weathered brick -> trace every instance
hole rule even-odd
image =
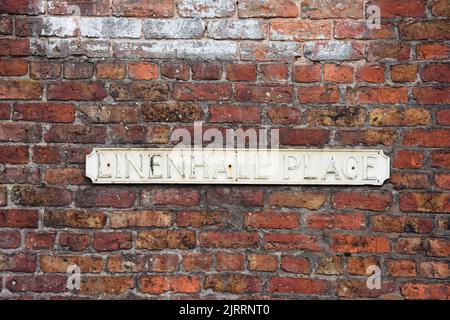
[[[284,271],[292,273],[298,273],[309,274],[311,271],[311,266],[310,262],[307,258],[299,256],[283,255],[281,258],[281,269]]]
[[[235,11],[235,4],[233,0],[214,1],[209,3],[199,0],[181,0],[177,2],[177,8],[178,12],[182,17],[203,18],[212,18],[229,17],[233,15]]]
[[[247,256],[248,265],[248,269],[254,271],[258,271],[273,272],[277,270],[277,258],[275,255],[263,254],[251,254]]]
[[[335,213],[331,214],[310,214],[306,217],[306,221],[308,228],[313,229],[332,229],[355,230],[362,230],[366,228],[366,221],[365,217],[361,214],[340,214]]]
[[[347,234],[334,234],[329,236],[332,242],[330,248],[333,252],[364,253],[389,253],[391,249],[390,241],[383,237],[354,236]]]
[[[29,162],[29,150],[28,146],[0,146],[0,163],[21,164],[25,164]]]
[[[142,21],[138,19],[131,19],[111,17],[107,17],[103,18],[96,17],[94,18],[81,18],[80,23],[80,35],[84,37],[91,38],[141,38]]]
[[[244,221],[244,225],[251,228],[257,228],[280,229],[293,229],[298,228],[300,224],[298,215],[294,213],[288,213],[266,212],[250,212],[245,214]]]
[[[370,3],[372,5],[376,5],[380,7],[381,15],[383,17],[425,17],[426,13],[427,1],[425,0],[404,1],[400,0],[371,0]]]
[[[159,255],[151,255],[148,260],[148,267],[149,271],[154,272],[174,272],[178,270],[179,260],[180,260],[178,255],[176,254],[163,254]]]
[[[208,24],[208,37],[215,39],[249,39],[251,40],[264,39],[266,36],[267,25],[260,20],[244,19],[246,20],[223,20],[213,21]]]
[[[17,253],[13,254],[0,254],[0,271],[21,272],[26,272],[33,273],[36,269],[36,255],[27,253]]]
[[[405,193],[400,195],[400,210],[403,212],[431,212],[429,213],[438,212],[450,212],[450,194],[442,193]]]
[[[241,44],[240,49],[240,56],[241,60],[264,61],[272,61],[281,62],[294,60],[296,57],[300,57],[302,53],[301,46],[299,43],[286,41],[272,41],[265,43],[245,42]]]
[[[348,258],[347,265],[347,269],[349,273],[349,274],[356,275],[367,275],[370,273],[367,271],[370,266],[379,266],[379,260],[380,259],[375,256],[361,257],[354,256],[352,256]]]
[[[84,251],[89,246],[90,240],[90,236],[89,234],[81,233],[73,233],[65,232],[60,234],[59,239],[59,245],[64,248],[66,248],[71,251]]]
[[[234,206],[245,207],[262,207],[264,202],[264,197],[263,192],[261,188],[253,187],[238,188],[220,187],[215,187],[207,190],[206,196],[206,200],[209,206],[222,206],[225,204]]]
[[[30,77],[33,79],[55,79],[60,77],[61,73],[61,65],[59,62],[45,61],[32,61],[30,64],[31,68],[30,69]]]
[[[6,280],[6,287],[12,292],[29,292],[46,293],[44,292],[60,293],[64,292],[66,288],[67,277],[63,275],[10,275]]]
[[[448,109],[444,109],[436,111],[436,122],[441,125],[450,125],[450,110]]]
[[[379,83],[383,83],[385,79],[385,68],[383,65],[371,64],[369,65],[364,65],[360,67],[356,70],[356,79],[358,82]]]
[[[62,186],[71,185],[81,185],[86,183],[85,170],[78,168],[49,168],[44,172],[43,180],[49,185],[64,185]]]
[[[180,102],[172,102],[168,103],[158,103],[144,104],[142,107],[142,112],[145,120],[151,122],[191,122],[203,119],[203,112],[199,104],[187,102],[188,103]]]
[[[134,123],[139,121],[139,107],[136,105],[130,105],[121,104],[117,105],[84,105],[80,106],[79,110],[83,118],[86,122],[93,123]]]
[[[369,87],[358,87],[347,90],[346,99],[351,105],[364,104],[406,104],[408,101],[408,89],[404,87],[385,87],[381,88]]]
[[[240,271],[244,269],[244,256],[243,254],[235,253],[221,252],[217,252],[216,255],[216,271]]]
[[[3,59],[5,60],[0,60],[0,76],[22,76],[27,74],[28,72],[28,61],[19,59]]]
[[[293,67],[292,77],[293,81],[297,82],[306,83],[319,82],[323,79],[322,78],[321,72],[322,68],[320,64],[306,64],[304,65],[294,64]]]
[[[448,64],[429,64],[431,65],[427,65],[422,69],[421,76],[422,81],[427,82],[450,82],[450,75],[449,77],[450,68]]]
[[[432,284],[420,283],[405,283],[401,285],[400,289],[402,296],[408,299],[412,299],[416,300],[423,299],[429,300],[434,299],[447,299],[449,290],[448,285],[439,283]]]
[[[56,0],[48,0],[48,10],[49,14],[56,15],[65,15],[71,12],[71,6],[76,5],[80,10],[80,15],[93,16],[104,16],[110,14],[110,1],[98,0],[92,0],[88,2],[81,2],[78,0],[66,0],[62,1]]]
[[[107,270],[110,272],[127,273],[131,272],[132,273],[142,272],[144,269],[148,258],[144,255],[130,254],[113,254],[108,256],[107,263]]]
[[[449,22],[445,20],[437,20],[433,21],[416,22],[418,21],[401,23],[399,26],[399,33],[402,39],[409,40],[446,40],[450,39],[450,36],[447,31],[450,26]]]
[[[281,128],[279,134],[280,139],[280,143],[284,145],[322,145],[326,144],[329,140],[330,135],[330,131],[326,130],[316,129],[293,129]]]
[[[99,82],[63,82],[59,83],[49,84],[47,96],[49,100],[77,100],[81,101],[102,100],[107,96],[105,89],[103,84]]]
[[[60,163],[61,159],[60,148],[48,146],[34,146],[33,149],[33,162],[41,164],[48,163],[46,164],[55,163]]]
[[[21,235],[19,231],[15,230],[16,231],[0,231],[0,248],[3,249],[14,249],[19,247],[21,243]]]
[[[371,62],[375,62],[387,60],[402,61],[409,60],[411,53],[411,47],[406,44],[395,42],[372,42],[367,49],[367,60]]]
[[[31,52],[30,51],[30,41],[27,39],[14,39],[2,38],[4,39],[0,39],[0,56],[29,56]]]
[[[43,90],[43,84],[39,82],[35,81],[23,80],[0,80],[0,100],[39,100],[42,98]]]
[[[208,83],[175,83],[173,90],[173,97],[175,100],[188,101],[219,101],[230,100],[232,95],[232,91],[231,84],[225,83]]]
[[[98,62],[96,65],[96,75],[98,79],[111,79],[115,80],[124,79],[126,75],[126,66],[124,63],[112,62]]]
[[[394,108],[378,108],[372,110],[369,115],[370,119],[369,121],[370,125],[375,126],[418,126],[422,125],[426,126],[431,124],[431,115],[429,110],[420,108],[410,108],[406,109]]]
[[[316,125],[323,126],[360,126],[364,125],[366,116],[366,111],[364,108],[356,107],[316,107],[306,110],[306,123],[312,126]]]
[[[358,60],[362,58],[364,53],[364,46],[358,43],[347,42],[343,41],[331,41],[327,42],[306,42],[304,46],[304,54],[306,58],[313,61],[346,60]]]
[[[257,72],[256,65],[254,64],[228,64],[227,67],[227,79],[231,81],[255,81],[257,76]]]
[[[124,208],[128,208],[133,206],[136,200],[136,193],[133,189],[117,188],[97,187],[85,188],[87,189],[78,190],[75,195],[75,203],[80,207],[86,208],[93,207],[103,207]]]
[[[264,250],[274,250],[279,251],[290,250],[313,251],[311,252],[321,251],[321,246],[316,236],[309,235],[303,234],[297,234],[269,233],[264,235]]]
[[[361,144],[369,146],[374,146],[379,144],[389,146],[394,144],[396,140],[396,134],[395,130],[385,129],[381,130],[369,129],[367,130],[350,130],[340,131],[336,132],[336,139],[340,144],[347,145],[356,145]]]
[[[325,203],[326,199],[325,194],[319,193],[308,192],[294,191],[278,191],[270,194],[268,201],[271,206],[285,207],[298,208],[317,209],[321,207]]]
[[[217,232],[211,231],[209,232],[202,232],[200,235],[200,246],[204,247],[213,248],[239,248],[256,247],[259,237],[257,233],[251,232]]]
[[[41,187],[21,186],[17,186],[12,189],[12,201],[17,204],[21,205],[34,206],[62,206],[69,205],[72,201],[72,194],[70,190],[63,189],[52,187]]]
[[[285,40],[296,41],[315,40],[319,40],[330,39],[332,34],[332,23],[327,21],[310,21],[306,22],[302,20],[276,20],[270,22],[270,40]]]
[[[298,87],[298,97],[299,103],[303,104],[312,103],[329,104],[338,103],[340,98],[339,88],[337,86],[329,85],[319,85],[321,86],[309,87]]]
[[[397,65],[391,66],[391,80],[395,82],[415,82],[417,79],[418,69],[418,65],[410,64],[405,64],[401,65]]]
[[[131,2],[131,3],[127,0],[113,0],[112,7],[114,14],[126,16],[137,17],[143,17],[162,18],[169,17],[173,16],[174,9],[173,0],[145,0],[137,2]]]
[[[70,104],[63,104],[57,103],[53,104],[47,103],[29,103],[27,104],[14,104],[13,109],[13,114],[12,118],[15,120],[29,121],[44,122],[54,122],[69,123],[74,122],[75,118],[75,109],[74,105]]]
[[[448,88],[418,87],[414,87],[413,90],[413,96],[416,101],[420,104],[450,104],[450,91]]]
[[[124,232],[105,232],[101,233],[95,233],[93,243],[94,248],[98,251],[105,251],[126,250],[132,248],[132,234]]]
[[[447,59],[449,55],[449,52],[450,48],[448,45],[436,43],[425,43],[423,44],[418,44],[416,47],[416,54],[418,59],[423,60],[438,60]]]
[[[41,127],[35,124],[16,123],[0,123],[0,142],[39,142],[41,135]]]
[[[380,193],[376,193],[364,194],[353,192],[340,192],[333,194],[332,204],[333,208],[340,209],[355,209],[375,211],[385,211],[392,201],[392,196],[389,192]]]
[[[169,212],[160,211],[140,210],[136,210],[132,211],[115,211],[111,213],[110,222],[112,228],[125,228],[156,227],[167,227],[171,225],[172,221],[171,216]]]
[[[389,281],[381,281],[381,289],[369,289],[367,285],[367,280],[355,279],[349,278],[347,279],[341,279],[337,281],[336,286],[336,293],[338,297],[345,298],[382,298],[387,297],[394,292],[396,287],[395,282]]]
[[[150,80],[157,79],[158,77],[158,72],[159,68],[157,64],[144,62],[129,62],[128,65],[128,69],[129,77],[134,80]]]
[[[430,184],[428,180],[428,176],[422,173],[406,172],[393,172],[391,174],[390,181],[396,189],[406,188],[407,189],[425,189],[430,187]]]
[[[135,243],[136,248],[140,249],[159,250],[168,248],[173,249],[190,249],[196,247],[196,232],[192,230],[154,230],[152,231],[143,231],[138,233]]]
[[[45,133],[44,138],[46,142],[67,143],[67,142],[78,143],[104,143],[106,138],[106,128],[98,126],[90,126],[77,124],[71,125],[64,125],[54,125]]]
[[[305,0],[301,5],[301,11],[302,17],[305,17],[313,19],[340,18],[362,18],[364,11],[364,2],[361,0],[340,0],[336,1],[328,0]]]
[[[39,218],[37,210],[21,209],[7,209],[5,210],[0,210],[0,228],[38,228],[38,222]]]
[[[289,71],[289,66],[285,64],[264,64],[260,66],[260,70],[262,79],[267,82],[283,82],[287,80]]]
[[[96,295],[103,294],[113,294],[124,293],[133,289],[135,285],[134,278],[129,276],[91,276],[89,277],[84,277],[81,282],[81,293],[84,294]]]
[[[448,278],[450,275],[450,267],[448,262],[440,261],[423,261],[425,262],[421,262],[419,267],[420,271],[420,275],[425,278],[429,278],[442,279]]]
[[[261,121],[260,108],[251,106],[247,107],[236,106],[224,105],[213,105],[208,108],[210,116],[209,122],[218,123],[260,123]]]
[[[372,229],[377,232],[396,233],[427,233],[431,232],[433,228],[433,224],[432,220],[428,218],[404,217],[400,217],[392,215],[383,215],[372,216]]]
[[[106,216],[103,212],[95,211],[67,210],[51,210],[45,212],[44,217],[44,225],[48,227],[57,228],[65,227],[81,229],[96,229],[103,228],[106,223]]]
[[[437,147],[450,147],[450,130],[440,129],[427,130],[421,129],[417,129],[415,130],[411,130],[404,132],[403,137],[403,144],[407,146],[416,146],[436,148]]]
[[[286,18],[291,17],[297,17],[299,13],[298,8],[294,1],[290,0],[280,0],[276,1],[272,0],[244,0],[239,2],[238,7],[238,14],[240,18],[257,17],[267,17],[265,18],[280,17]]]
[[[198,205],[200,201],[200,197],[199,192],[195,190],[190,188],[151,188],[153,189],[143,190],[141,194],[141,204],[146,206],[163,205],[193,206]]]
[[[206,289],[210,289],[216,292],[226,292],[238,294],[247,293],[251,293],[260,292],[262,287],[262,283],[261,279],[256,276],[241,274],[211,274],[206,277],[204,287]]]
[[[209,253],[205,253],[202,252],[198,253],[188,253],[184,255],[183,256],[182,264],[183,266],[183,270],[186,271],[209,271],[211,270],[212,260],[212,255]]]
[[[61,255],[41,255],[39,259],[40,263],[41,270],[46,273],[66,273],[69,266],[73,265],[77,265],[80,269],[81,272],[92,273],[98,273],[102,271],[103,267],[103,258],[99,256],[68,255],[67,254]]]
[[[203,22],[199,19],[172,19],[168,20],[156,19],[146,19],[143,23],[143,30],[145,38],[150,39],[188,39],[201,38],[204,32],[205,27]]]
[[[29,250],[48,250],[53,249],[55,241],[56,235],[55,233],[31,232],[33,233],[27,233],[25,240],[25,248]]]
[[[222,72],[222,64],[219,62],[198,62],[191,64],[192,72],[192,79],[195,80],[218,80],[221,78]]]
[[[269,107],[267,111],[269,117],[271,122],[274,124],[286,125],[291,124],[299,124],[301,119],[301,114],[299,110],[299,109],[292,107]]]
[[[314,279],[301,278],[279,277],[274,277],[269,280],[269,284],[268,291],[271,293],[277,293],[284,294],[288,293],[295,294],[305,294],[322,295],[328,293],[330,289],[330,285],[328,281],[324,280]]]

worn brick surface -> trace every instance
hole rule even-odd
[[[0,299],[113,298],[183,298],[382,299],[449,299],[450,131],[449,0],[217,0],[211,1],[197,0],[0,0]],[[208,186],[94,185],[85,176],[85,157],[95,147],[172,147],[176,140],[170,135],[177,127],[191,131],[193,121],[203,121],[206,127],[223,131],[227,128],[278,128],[282,148],[380,148],[391,158],[391,178],[382,186]],[[380,29],[370,29],[363,18],[366,4],[379,5],[383,22]],[[68,265],[77,264],[83,273],[81,291],[69,291],[66,287]],[[382,269],[382,289],[372,291],[366,287],[367,267],[375,265]],[[81,16],[70,15],[74,4],[79,7]]]

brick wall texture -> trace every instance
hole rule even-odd
[[[445,0],[0,0],[0,298],[48,299],[59,298],[278,298],[311,299],[321,298],[422,299],[449,299],[450,214],[450,63],[450,2]],[[169,136],[175,128],[192,126],[199,119],[209,128],[279,128],[281,147],[304,148],[379,148],[391,157],[391,178],[381,187],[322,186],[217,186],[123,185],[95,186],[85,177],[85,156],[95,147],[161,147],[174,145]],[[368,29],[363,8],[369,4],[380,6],[382,19],[381,29]],[[82,271],[80,291],[66,288],[68,265],[77,264]],[[368,290],[366,267],[376,265],[381,268],[382,289]]]

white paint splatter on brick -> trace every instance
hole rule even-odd
[[[265,23],[260,20],[246,19],[248,20],[223,20],[210,22],[208,25],[208,36],[215,39],[264,39],[266,35],[265,28]]]
[[[98,38],[140,38],[141,34],[142,24],[141,20],[137,19],[117,18],[97,18],[99,17],[93,18],[81,18],[80,28],[81,36],[85,37]]]
[[[309,59],[314,61],[333,60],[348,60],[352,58],[353,52],[353,48],[352,43],[348,42],[335,41],[332,41],[325,43],[309,42],[305,43],[304,50],[305,57]]]
[[[110,41],[106,40],[90,40],[56,39],[50,39],[48,43],[47,52],[47,56],[53,58],[64,58],[68,57],[72,55],[84,55],[88,57],[109,57],[111,54],[110,45]]]
[[[273,42],[274,41],[266,43],[254,42],[246,42],[241,44],[240,49],[240,58],[243,60],[272,61],[283,61],[295,59],[297,57],[301,56],[301,47],[300,43],[283,41]]]
[[[177,5],[179,14],[183,17],[200,18],[230,17],[234,15],[235,9],[235,0],[178,0]]]
[[[204,32],[205,27],[203,21],[200,19],[146,19],[144,22],[144,34],[146,38],[151,39],[181,39],[198,38],[202,36]]]
[[[228,41],[200,40],[171,40],[173,41],[119,42],[114,43],[114,53],[116,57],[124,58],[128,57],[147,58],[188,58],[211,59],[232,59],[236,58],[237,46],[236,42]]]

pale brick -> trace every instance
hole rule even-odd
[[[144,28],[144,36],[149,39],[182,39],[199,38],[203,35],[204,29],[204,23],[199,19],[148,19],[144,21],[143,29]]]
[[[265,24],[260,20],[254,20],[246,19],[244,20],[222,20],[214,21],[208,24],[208,37],[216,39],[265,39],[266,29]]]
[[[113,18],[110,17],[106,18],[81,18],[80,29],[81,34],[83,37],[98,38],[140,38],[141,34],[142,25],[141,20],[136,19],[118,18]]]
[[[229,17],[234,15],[235,9],[235,2],[237,1],[231,0],[179,0],[177,3],[178,12],[180,16],[185,17],[213,18],[218,17]]]

